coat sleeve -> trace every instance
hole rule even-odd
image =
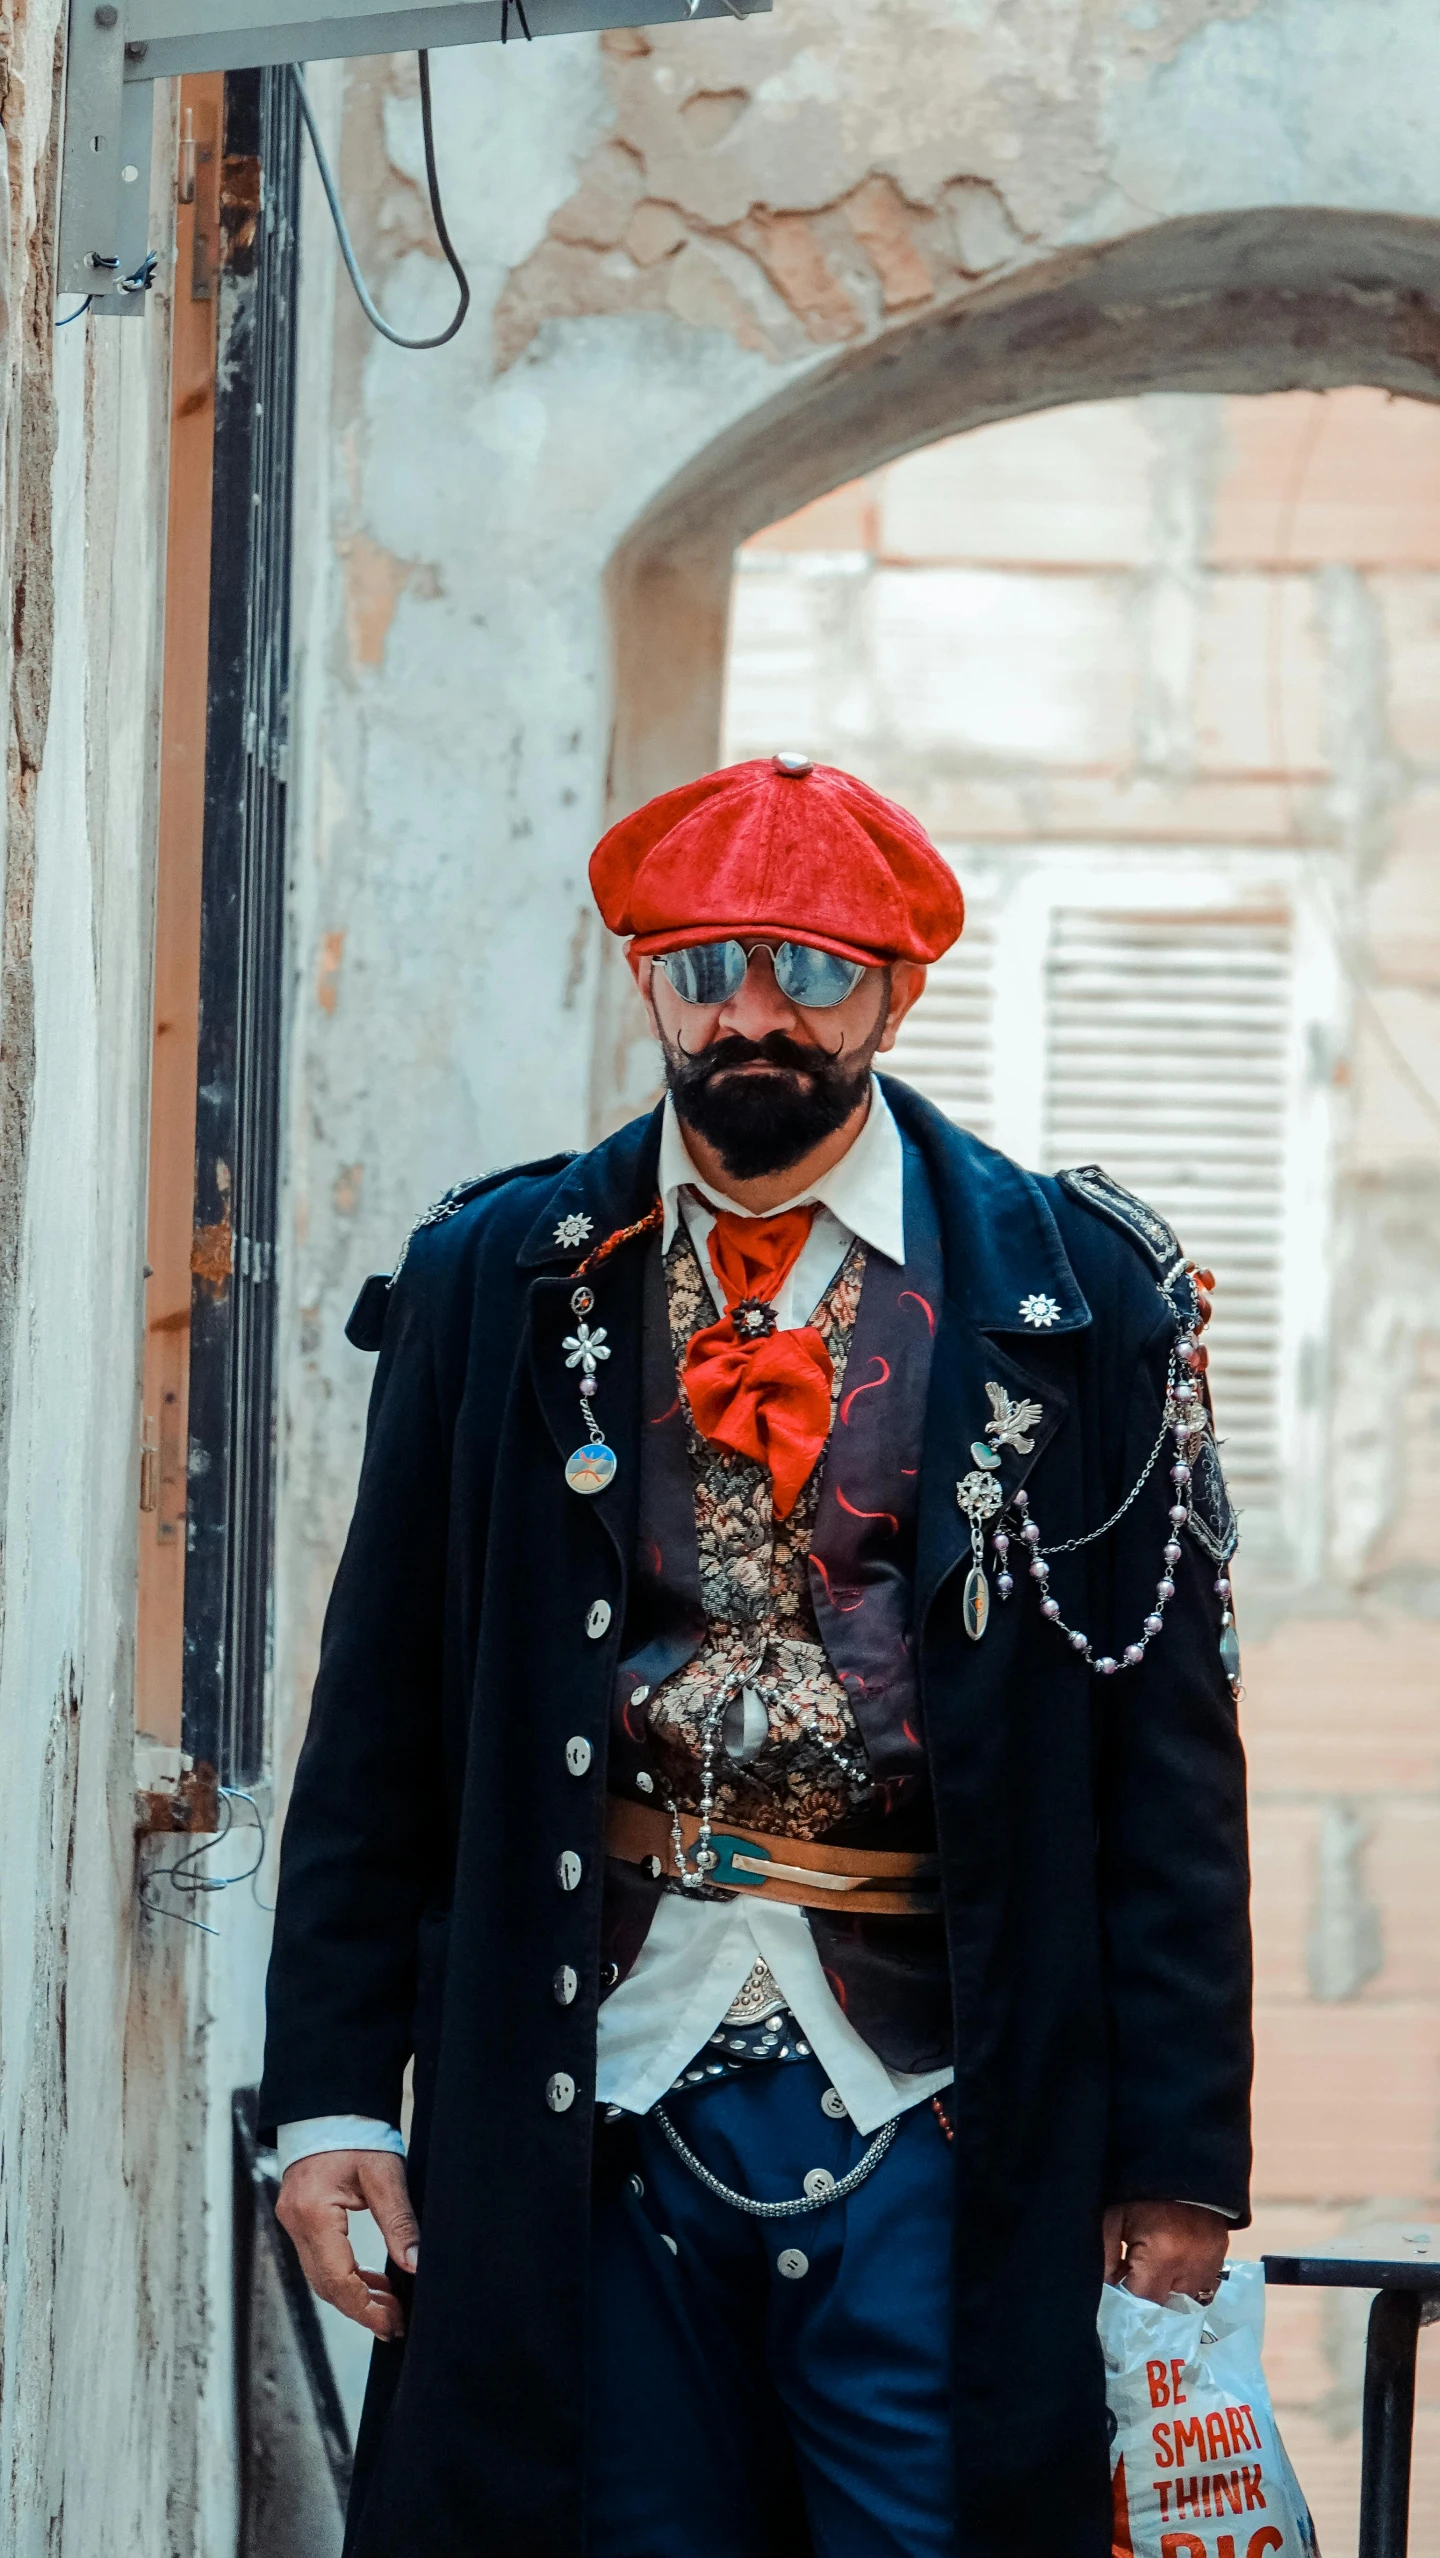
[[[1252,1976],[1245,1773],[1235,1700],[1219,1654],[1222,1602],[1214,1587],[1219,1567],[1185,1529],[1162,1630],[1139,1666],[1101,1682],[1098,1851],[1110,2031],[1112,2103],[1106,2201],[1181,2200],[1210,2205],[1244,2226],[1249,2217]],[[1168,1439],[1144,1492],[1115,1532],[1113,1649],[1135,1639],[1154,1606],[1175,1491],[1168,1472],[1175,1453]],[[1132,1483],[1163,1425],[1167,1361],[1174,1330],[1167,1321],[1143,1345],[1131,1400],[1124,1480]]]
[[[312,1709],[285,1824],[267,2000],[267,2040],[259,2119],[268,2138],[277,2124],[325,2115],[361,2115],[399,2124],[403,2074],[411,2052],[419,1916],[438,1888],[445,1843],[441,1793],[443,1622],[450,1465],[423,1281],[413,1251],[391,1297],[371,1400],[356,1507],[326,1615]]]

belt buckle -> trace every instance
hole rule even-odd
[[[705,1877],[709,1885],[741,1890],[761,1889],[765,1878],[753,1872],[736,1870],[735,1859],[741,1855],[754,1862],[771,1862],[771,1852],[754,1841],[711,1830],[710,1845],[720,1862]]]

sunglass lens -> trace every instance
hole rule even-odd
[[[826,1009],[839,1004],[855,989],[865,972],[864,965],[808,945],[788,942],[778,945],[773,958],[777,985],[790,1002],[809,1009]]]
[[[747,954],[737,941],[687,946],[662,955],[659,962],[677,995],[685,1002],[698,1005],[719,1005],[733,996],[744,982],[747,966]]]

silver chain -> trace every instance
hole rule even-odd
[[[883,2124],[853,2169],[824,2191],[792,2200],[763,2203],[735,2192],[710,2172],[686,2144],[661,2105],[651,2109],[669,2145],[694,2176],[713,2195],[744,2214],[758,2219],[773,2220],[812,2213],[847,2198],[871,2173],[891,2147],[898,2128],[898,2116]]]
[[[1147,1483],[1161,1454],[1171,1430],[1168,1411],[1177,1378],[1178,1349],[1172,1349],[1167,1370],[1166,1395],[1166,1410],[1155,1442],[1139,1477],[1114,1513],[1096,1530],[1070,1540],[1042,1547],[1047,1556],[1077,1551],[1109,1533],[1133,1504]]]

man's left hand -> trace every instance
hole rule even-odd
[[[1105,2280],[1114,2283],[1122,2281],[1135,2296],[1163,2303],[1174,2291],[1204,2303],[1212,2299],[1218,2287],[1228,2246],[1229,2226],[1218,2213],[1197,2205],[1185,2203],[1139,2202],[1109,2207],[1104,2214]]]

